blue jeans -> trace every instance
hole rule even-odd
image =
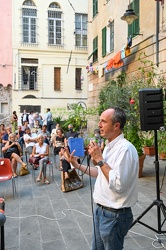
[[[127,234],[128,230],[129,230],[133,220],[133,216],[132,212],[130,208],[124,211],[116,212],[109,211],[97,205],[94,212],[94,223],[95,225],[93,229],[92,244],[91,250],[123,250],[124,238]]]

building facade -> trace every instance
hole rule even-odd
[[[1,36],[0,45],[0,117],[1,123],[9,123],[12,107],[12,101],[11,103],[12,97],[12,0],[10,0],[6,2],[5,0],[1,0],[0,17],[0,32]]]
[[[114,79],[123,71],[134,77],[138,74],[138,67],[141,65],[138,59],[140,54],[146,54],[146,60],[149,60],[153,62],[157,69],[157,73],[162,77],[166,77],[166,4],[164,0],[157,1],[153,0],[148,0],[144,1],[138,0],[125,1],[117,0],[90,0],[88,7],[88,42],[89,40],[88,49],[88,63],[87,67],[88,77],[88,106],[93,107],[98,107],[98,95],[103,86],[109,81]],[[138,17],[133,23],[129,25],[124,21],[121,18],[127,10],[132,8]]]
[[[43,1],[37,0],[13,0],[12,10],[13,16],[12,20],[13,28],[13,87],[12,96],[13,108],[20,114],[25,108],[27,112],[34,111],[44,114],[47,108],[51,108],[54,118],[65,111],[70,104],[80,102],[86,105],[87,101],[87,74],[86,70],[87,58],[87,17],[88,7],[87,0],[70,0],[72,1],[60,0],[55,2],[48,0]]]

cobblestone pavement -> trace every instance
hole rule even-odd
[[[42,183],[35,183],[32,174],[31,166],[29,166],[30,174],[25,176],[18,176],[16,183],[17,192],[13,200],[11,181],[0,183],[0,197],[5,197],[5,212],[7,219],[4,226],[5,230],[5,250],[20,250],[90,250],[92,225],[92,214],[90,181],[89,176],[83,176],[84,187],[78,190],[66,193],[61,192],[61,181],[60,172],[54,163],[54,180],[50,180],[50,185],[46,185]],[[157,206],[155,205],[143,216],[141,221],[151,226],[156,232],[137,222],[131,229],[125,239],[124,250],[137,250],[142,249],[151,250],[162,246],[155,241],[159,222],[158,217]],[[156,174],[154,161],[154,157],[146,157],[144,165],[143,174],[142,178],[139,178],[139,196],[138,201],[133,209],[134,219],[138,218],[153,201],[157,199],[156,188]],[[164,204],[166,204],[166,181],[164,177],[166,161],[159,161],[160,165],[160,185],[161,189],[160,194]],[[166,247],[166,236],[161,240]],[[91,182],[93,187],[95,181],[92,177]],[[164,223],[162,230],[165,230],[166,227]],[[161,211],[161,216],[163,220],[163,214]],[[37,177],[38,170],[35,171]]]

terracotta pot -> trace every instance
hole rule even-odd
[[[155,154],[155,147],[154,146],[148,147],[149,146],[144,146],[144,153],[145,155],[154,156]]]
[[[159,159],[162,160],[166,160],[166,153],[160,153],[159,155]]]
[[[142,174],[144,162],[146,155],[142,155],[140,156],[139,157],[139,172],[138,176],[139,178],[142,177]]]

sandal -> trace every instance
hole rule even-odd
[[[13,176],[15,178],[17,178],[18,177],[16,173],[14,173]]]
[[[41,180],[42,179],[38,177],[36,180],[36,182],[40,182]]]
[[[50,184],[50,182],[46,179],[45,181],[44,179],[44,184]]]

